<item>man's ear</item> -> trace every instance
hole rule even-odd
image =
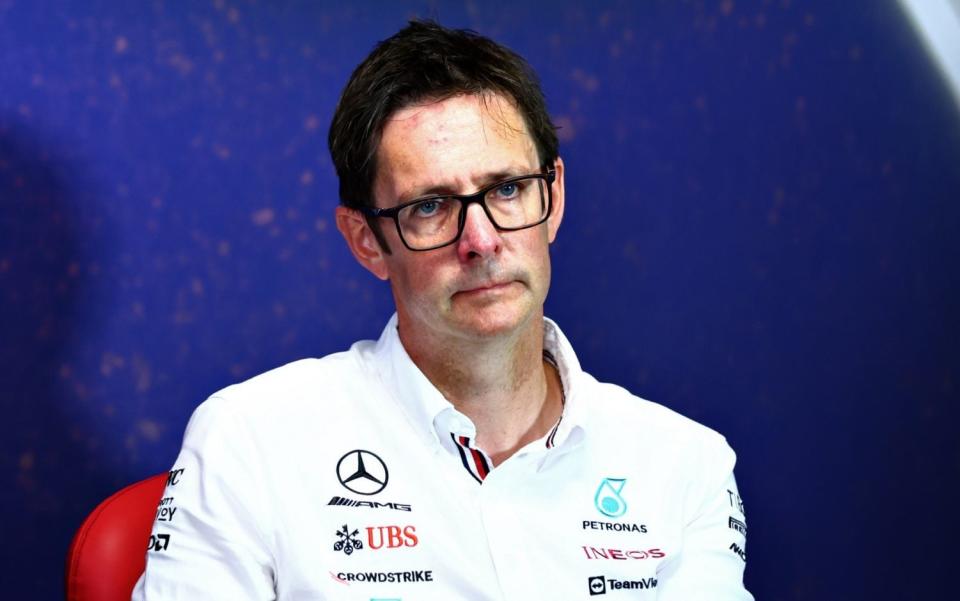
[[[554,242],[561,222],[563,217],[565,197],[564,182],[564,163],[562,158],[558,157],[554,164],[556,175],[552,186],[552,207],[550,216],[547,221],[548,229],[548,239],[550,243]]]
[[[337,228],[343,236],[352,253],[359,263],[380,280],[389,280],[389,274],[384,258],[384,253],[366,219],[359,211],[339,205],[335,210]]]

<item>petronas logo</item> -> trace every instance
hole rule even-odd
[[[627,509],[627,505],[621,494],[627,479],[621,478],[604,478],[601,482],[595,494],[595,506],[602,514],[612,518],[617,518],[625,514]]]

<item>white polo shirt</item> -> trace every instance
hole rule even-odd
[[[545,355],[557,365],[566,397],[562,417],[556,428],[491,470],[489,459],[471,444],[477,431],[469,418],[455,409],[412,362],[399,340],[394,315],[378,341],[359,341],[347,352],[295,362],[216,393],[195,410],[160,504],[147,555],[147,569],[134,590],[133,600],[443,600],[497,600],[656,599],[662,601],[751,601],[742,583],[746,525],[733,474],[735,455],[720,435],[661,406],[635,397],[620,387],[598,382],[582,370],[571,347],[555,323],[545,319]]]

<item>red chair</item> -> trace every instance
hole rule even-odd
[[[68,550],[66,569],[66,601],[129,601],[136,582],[144,570],[147,546],[156,513],[168,476],[165,472],[131,485],[114,494],[98,505],[82,524],[75,535]]]

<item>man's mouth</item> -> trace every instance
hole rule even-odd
[[[468,294],[490,292],[496,292],[505,289],[515,282],[511,281],[485,283],[460,290],[459,293]]]

